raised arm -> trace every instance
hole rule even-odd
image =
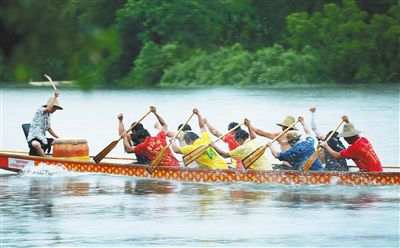
[[[126,129],[124,128],[123,121],[123,115],[124,114],[120,113],[117,118],[118,118],[119,123],[118,124],[118,131],[119,135],[120,135],[125,132],[126,132]],[[131,139],[130,135],[129,134],[126,138],[129,140],[130,143]]]
[[[166,133],[168,132],[168,126],[162,117],[157,113],[156,108],[157,107],[151,106],[150,109],[156,117],[161,125],[163,131]]]
[[[51,112],[52,109],[56,100],[56,99],[59,95],[59,91],[57,90],[54,91],[54,96],[53,98],[46,107],[45,110],[47,113]]]
[[[222,136],[222,133],[217,130],[209,123],[207,119],[204,118],[204,122],[208,129],[215,137],[219,137]]]
[[[173,137],[175,136],[177,132],[172,131],[168,130],[167,133],[167,137]],[[160,131],[163,130],[161,125],[157,122],[154,124],[154,128],[155,128]]]
[[[245,124],[248,128],[250,139],[252,140],[256,138],[256,135],[252,126],[250,122],[250,119],[249,121],[246,117],[244,120],[244,126]]]
[[[204,120],[199,111],[196,107],[195,109],[194,107],[193,112],[194,113],[197,115],[198,119],[199,127],[201,131],[201,132],[206,131],[206,129],[205,125]]]
[[[318,140],[325,140],[326,136],[326,134],[325,134],[318,129],[316,121],[316,116],[315,118],[316,112],[316,107],[312,107],[309,109],[311,113],[311,127],[316,136]]]
[[[278,135],[274,133],[270,133],[257,128],[253,126],[254,127],[252,127],[255,133],[256,134],[260,136],[267,137],[265,138],[272,139],[273,139]]]
[[[214,142],[211,142],[210,145],[213,149],[214,148],[217,153],[223,157],[226,158],[230,157],[228,153],[228,152],[223,151],[223,150],[216,146]]]
[[[301,124],[302,124],[304,131],[305,132],[307,136],[311,136],[311,133],[308,127],[305,123],[304,118],[301,116],[299,116],[298,119]]]

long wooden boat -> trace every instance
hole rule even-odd
[[[170,167],[157,167],[152,175],[147,172],[146,165],[106,162],[97,164],[92,161],[83,161],[59,158],[30,156],[20,152],[0,151],[0,169],[17,172],[23,171],[25,167],[36,166],[43,164],[54,166],[60,166],[70,171],[108,174],[117,175],[174,180],[189,182],[217,182],[228,183],[243,182],[269,184],[329,184],[352,185],[366,186],[367,185],[400,185],[400,172],[372,172],[368,173],[352,172],[309,172],[303,175],[297,171],[256,171],[252,170],[244,171],[228,169],[220,170],[211,170],[196,168]]]

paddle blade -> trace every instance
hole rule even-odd
[[[187,153],[184,157],[183,155],[183,161],[185,165],[186,166],[187,166],[198,158],[205,152],[206,152],[209,146],[207,145],[202,145],[200,146],[188,154]]]
[[[120,139],[116,140],[115,140],[112,142],[100,152],[94,157],[93,156],[93,160],[94,160],[96,164],[100,163],[102,159],[104,159],[105,156],[113,149],[114,149],[117,144],[118,144],[119,140]]]
[[[303,166],[303,170],[305,174],[309,169],[310,169],[314,162],[319,156],[322,151],[322,149],[318,148],[309,158],[305,163]]]
[[[159,153],[151,162],[149,165],[149,168],[148,166],[147,171],[151,174],[153,173],[155,165],[156,166],[158,166],[168,149],[168,147],[164,147]]]
[[[250,154],[245,158],[242,161],[243,165],[246,171],[256,160],[257,160],[263,155],[267,147],[268,146],[261,146],[258,148]]]

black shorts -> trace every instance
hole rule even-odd
[[[41,145],[41,147],[44,151],[46,153],[50,153],[51,151],[51,145],[54,140],[55,139],[49,138],[47,138],[47,140],[48,144],[43,144],[39,139],[35,138],[28,142],[29,150],[30,148],[29,155],[37,156],[41,156],[40,155],[37,151],[35,147],[32,146],[32,142],[34,141],[38,141]]]

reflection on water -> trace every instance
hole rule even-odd
[[[234,184],[183,183],[174,181],[137,179],[131,177],[92,175],[80,176],[54,177],[16,176],[1,177],[1,205],[3,244],[21,247],[50,246],[142,246],[147,245],[200,246],[298,246],[298,239],[305,240],[311,246],[317,246],[322,242],[330,246],[363,246],[373,242],[383,247],[397,246],[398,242],[399,224],[399,187],[352,187],[332,185],[310,186]],[[366,223],[354,227],[353,223]]]

